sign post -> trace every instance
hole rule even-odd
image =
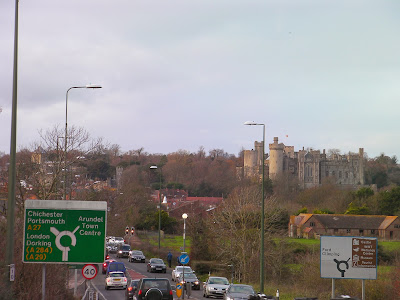
[[[334,298],[334,279],[362,279],[363,281],[366,279],[377,279],[377,247],[378,245],[377,238],[369,237],[354,237],[332,236],[321,236],[320,241],[320,260],[321,278],[332,278],[332,298]],[[363,298],[365,293],[363,289]],[[362,284],[364,289],[365,283]]]
[[[107,207],[107,202],[103,201],[78,201],[56,200],[25,200],[25,215],[24,238],[23,244],[24,248],[22,261],[25,263],[49,263],[72,264],[102,263],[105,256],[105,246]]]

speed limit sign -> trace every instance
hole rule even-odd
[[[90,280],[97,276],[97,269],[95,265],[91,264],[86,264],[82,269],[82,274],[85,279]]]

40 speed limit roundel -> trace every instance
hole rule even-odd
[[[82,274],[85,279],[90,280],[97,276],[97,268],[92,264],[86,264],[82,269]]]

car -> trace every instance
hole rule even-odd
[[[194,271],[190,268],[192,267],[186,266],[176,266],[174,270],[173,269],[171,275],[172,279],[170,280],[175,281],[176,281],[180,274],[184,270],[186,275],[186,273],[194,273]]]
[[[129,262],[140,262],[145,263],[145,256],[142,251],[137,250],[133,250],[129,252],[128,259]]]
[[[166,278],[143,278],[139,280],[138,287],[135,293],[136,300],[149,300],[153,299],[168,300],[173,300],[173,292],[169,280]]]
[[[128,258],[129,254],[129,253],[131,250],[131,248],[129,244],[120,244],[118,245],[117,256],[119,258]]]
[[[126,271],[126,268],[124,264],[125,263],[114,261],[113,261],[109,263],[107,269],[106,274],[107,276],[109,272],[123,272],[125,275]]]
[[[127,279],[124,272],[117,271],[115,272],[109,272],[106,277],[105,280],[105,289],[107,290],[111,288],[121,288],[126,289],[127,287]]]
[[[114,239],[114,243],[118,245],[119,244],[124,244],[125,242],[124,238],[122,237],[115,237]]]
[[[116,253],[117,251],[117,244],[113,243],[108,243],[107,246],[108,252],[111,253]]]
[[[184,283],[190,283],[193,290],[200,290],[200,282],[196,275],[193,273],[188,273],[184,272],[186,273],[180,273],[176,281],[181,283],[184,287]]]
[[[226,290],[229,286],[229,282],[227,278],[223,277],[216,277],[212,276],[208,278],[206,282],[204,282],[203,289],[203,297],[207,298],[211,296],[219,297],[223,297],[224,294]]]
[[[135,279],[131,280],[126,289],[125,294],[126,300],[133,300],[134,298],[135,293],[138,287],[139,279]]]
[[[151,258],[148,263],[147,266],[147,272],[159,272],[166,273],[166,266],[163,260],[159,258]]]
[[[107,259],[107,261],[106,259],[102,265],[102,274],[106,274],[107,269],[110,262],[114,262],[116,260],[112,259]]]
[[[223,296],[224,300],[246,299],[247,299],[252,296],[256,296],[257,294],[254,290],[252,286],[248,285],[240,284],[231,284],[225,292]]]

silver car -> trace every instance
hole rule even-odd
[[[172,270],[171,277],[172,277],[172,281],[176,281],[180,275],[183,271],[184,269],[185,274],[188,273],[194,273],[190,266],[176,266],[174,270]]]
[[[211,296],[218,297],[223,297],[226,290],[229,286],[229,282],[227,278],[223,277],[209,277],[207,281],[205,283],[204,281],[203,290],[203,297],[207,298]]]
[[[240,284],[231,284],[224,294],[224,300],[245,300],[249,299],[249,296],[255,296],[256,294],[252,286],[248,285]]]

